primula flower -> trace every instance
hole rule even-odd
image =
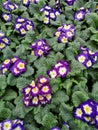
[[[14,3],[11,3],[10,1],[6,1],[8,2],[5,2],[2,4],[3,8],[10,12],[11,12],[17,9],[18,7],[18,5]]]
[[[88,99],[88,100],[82,103],[77,107],[75,108],[74,113],[74,117],[77,119],[79,119],[85,122],[89,125],[95,125],[96,127],[97,128],[98,128],[98,124],[97,126],[98,120],[98,103],[92,100],[93,99]]]
[[[11,44],[10,39],[6,37],[4,32],[0,31],[0,50],[2,50],[7,46]]]
[[[50,85],[49,84],[49,79],[43,76],[39,76],[38,78],[38,82],[36,84],[34,80],[32,80],[31,84],[30,84],[22,89],[23,95],[24,95],[23,99],[23,103],[24,103],[26,107],[33,106],[37,107],[40,103],[42,106],[48,104],[46,103],[50,103],[51,101],[52,96],[51,94],[52,90]]]
[[[96,53],[92,52],[89,48],[83,48],[81,45],[80,47],[80,52],[81,50],[80,55],[79,53],[76,57],[76,60],[83,64],[86,68],[90,68],[91,67],[97,62],[98,56],[98,52],[94,52]]]
[[[61,129],[57,126],[50,129],[51,130],[59,130]]]
[[[86,13],[86,9],[83,7],[81,8],[80,9],[80,10],[75,13],[74,18],[75,20],[82,21],[85,17]]]
[[[4,121],[0,123],[0,127],[1,129],[0,130],[17,130],[15,129],[20,130],[24,130],[24,126],[22,125],[24,125],[23,121],[19,120],[21,119],[11,120],[8,119],[4,120]]]
[[[21,60],[17,57],[15,57],[11,59],[7,59],[3,62],[1,68],[0,66],[0,70],[3,72],[1,73],[5,75],[7,71],[8,70],[12,71],[11,72],[14,76],[18,76],[22,73],[26,71],[26,62],[25,62]]]
[[[54,66],[52,70],[48,70],[48,74],[51,78],[55,78],[59,76],[63,77],[62,78],[66,77],[67,73],[68,75],[69,69],[69,63],[65,61],[61,60],[59,60],[55,66]]]
[[[65,0],[66,3],[70,6],[72,6],[76,0]]]
[[[3,19],[7,22],[10,22],[12,19],[12,14],[8,14],[4,13],[2,15]]]
[[[75,30],[76,30],[74,26],[71,24],[65,25],[67,24],[62,24],[62,26],[60,27],[58,27],[57,31],[53,34],[59,39],[57,40],[61,43],[65,43],[66,44],[73,38],[75,34]]]
[[[21,36],[25,36],[26,32],[30,30],[30,29],[34,30],[34,25],[32,21],[25,18],[22,18],[18,17],[17,16],[16,21],[14,25],[15,30],[17,30],[20,34]]]
[[[37,40],[34,44],[33,42],[30,46],[33,50],[31,53],[31,55],[36,55],[34,56],[42,57],[43,55],[47,55],[50,49],[50,48],[47,43],[45,39],[39,39],[41,40]]]
[[[68,129],[69,130],[70,130],[70,127],[68,123],[66,122],[64,122],[63,125],[65,125]]]
[[[60,12],[60,11],[53,8],[47,5],[44,5],[44,7],[40,9],[40,12],[43,12],[45,16],[43,20],[43,23],[47,25],[51,24],[50,23],[50,20],[56,20],[58,14],[59,16]]]

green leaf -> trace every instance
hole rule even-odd
[[[67,102],[69,99],[69,98],[64,91],[60,90],[56,92],[52,99],[52,103],[57,105],[61,103]]]
[[[0,108],[0,119],[4,119],[3,120],[10,118],[12,113],[10,109],[6,108],[2,108],[1,110]]]
[[[51,130],[49,129],[57,125],[58,122],[57,122],[56,118],[53,114],[49,112],[50,113],[45,114],[42,120],[42,125],[48,129],[46,130]]]
[[[25,126],[25,130],[38,130],[40,129],[35,126],[31,124],[26,124]]]
[[[75,107],[79,106],[79,105],[88,99],[89,99],[89,98],[87,94],[80,91],[77,91],[73,93],[72,97],[72,101]]]
[[[90,40],[98,42],[98,34],[95,34],[91,36]],[[98,33],[98,32],[97,31],[97,33]]]
[[[57,52],[61,51],[65,49],[65,44],[61,44],[57,43],[53,46],[53,50]]]
[[[51,78],[49,82],[52,88],[52,93],[56,93],[59,89],[61,81],[62,80],[58,77],[59,78]]]
[[[11,48],[7,46],[3,51],[4,59],[11,58],[13,57],[13,53],[11,49],[9,49]]]
[[[0,88],[1,90],[6,88],[7,86],[6,77],[2,75],[0,75]]]
[[[98,82],[95,82],[92,87],[92,94],[95,98],[97,102],[98,100]]]
[[[79,61],[74,60],[71,62],[71,66],[70,69],[71,67],[71,72],[68,72],[72,75],[75,75],[80,73],[82,70],[86,69],[82,64],[82,63],[77,62]]]
[[[66,90],[67,95],[70,95],[71,93],[71,88],[73,84],[73,81],[69,79],[67,79],[67,81],[66,79],[62,85]]]
[[[12,86],[16,85],[17,80],[15,76],[12,76],[14,75],[10,73],[8,76],[7,81],[8,85]]]
[[[21,91],[23,87],[25,87],[32,81],[25,78],[21,77],[17,79],[17,85],[16,83],[17,88]]]
[[[15,99],[17,97],[17,93],[13,90],[11,89],[7,89],[3,97],[3,99],[8,101],[11,100]]]
[[[65,122],[71,120],[73,120],[73,106],[70,106],[64,103],[62,103],[60,107],[60,115]]]
[[[16,106],[14,110],[13,111],[13,116],[19,118],[24,118],[26,114],[30,112],[33,108],[32,107],[26,108],[22,101],[22,98],[24,97],[20,96],[16,98],[15,102]]]
[[[23,73],[22,76],[27,77],[32,75],[33,73],[34,75],[34,69],[28,65],[25,67],[27,68],[26,72]]]
[[[28,55],[27,57],[27,61],[28,65],[29,63],[33,63],[37,58],[37,56]]]

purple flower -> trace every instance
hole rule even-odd
[[[49,83],[49,79],[43,76],[39,76],[38,81],[39,83],[44,85],[45,84]]]
[[[63,65],[64,66],[60,66],[58,69],[58,73],[61,77],[65,77],[68,73],[69,72],[69,68],[68,67]]]
[[[39,95],[40,91],[39,87],[37,86],[33,87],[31,90],[31,94],[32,96],[36,96]]]
[[[76,56],[76,60],[83,64],[86,68],[89,68],[93,66],[93,63],[94,65],[97,61],[98,57],[98,52],[93,52],[90,50],[88,49],[90,48],[85,48],[81,46],[80,47],[81,53]]]
[[[16,125],[13,129],[14,130],[24,130],[24,127],[20,124]]]
[[[66,3],[70,6],[72,6],[76,0],[65,0]]]
[[[48,75],[52,78],[56,78],[58,76],[58,72],[57,69],[54,68],[54,69],[48,71]]]
[[[82,120],[84,115],[83,111],[81,107],[77,107],[74,112],[74,116],[77,120],[78,119]]]
[[[7,22],[10,22],[12,19],[12,14],[8,14],[4,13],[2,15],[3,19]]]
[[[22,89],[22,93],[23,92],[25,96],[29,96],[31,93],[31,88],[29,84],[27,87],[26,85],[26,87]]]
[[[39,105],[39,100],[37,96],[35,96],[32,100],[32,105],[36,107]]]
[[[3,8],[6,9],[6,10],[11,12],[17,9],[18,7],[18,5],[14,3],[12,3],[9,1],[3,3]]]
[[[31,52],[31,54],[36,56],[41,57],[44,55],[47,55],[49,50],[50,50],[50,48],[47,43],[45,39],[40,39],[42,40],[38,40],[34,43],[29,46],[34,50]]]
[[[0,50],[2,50],[7,46],[11,44],[10,39],[6,37],[4,32],[0,31]]]
[[[30,4],[30,0],[22,0],[22,4],[28,7]]]
[[[51,93],[52,89],[51,89],[50,85],[44,85],[43,87],[42,85],[41,92],[43,94],[47,94]]]
[[[80,10],[76,12],[74,16],[74,19],[80,21],[81,21],[85,18],[86,12],[87,11],[81,10]]]
[[[70,127],[68,123],[66,122],[64,122],[63,125],[65,125],[68,129],[69,130],[70,130]]]
[[[11,120],[8,119],[4,121],[1,126],[2,130],[12,130],[12,127],[13,125]]]
[[[51,130],[59,130],[61,129],[57,126],[50,129]]]
[[[21,36],[25,36],[26,32],[30,30],[30,29],[33,30],[34,30],[34,25],[32,21],[24,18],[17,17],[16,20],[15,24],[14,25],[15,30],[17,30],[20,34]]]

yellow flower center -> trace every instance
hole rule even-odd
[[[24,63],[19,63],[18,66],[18,68],[22,69],[26,68],[25,67]]]

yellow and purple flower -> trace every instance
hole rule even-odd
[[[40,12],[43,12],[45,16],[43,20],[43,23],[47,25],[49,25],[51,20],[56,20],[58,14],[59,16],[60,12],[60,11],[51,7],[46,4],[45,6],[44,4],[44,7],[40,9]]]
[[[21,36],[25,36],[26,32],[30,30],[30,29],[33,30],[34,30],[34,25],[32,21],[25,18],[23,18],[17,17],[14,25],[15,30],[17,30],[19,32]]]
[[[86,13],[86,9],[84,8],[80,8],[80,10],[75,13],[74,18],[76,20],[80,21],[84,20]]]
[[[22,89],[23,95],[24,95],[23,99],[23,103],[24,103],[26,107],[33,106],[37,107],[37,106],[41,104],[43,106],[47,105],[46,104],[51,102],[52,95],[51,94],[52,90],[50,85],[49,84],[49,79],[43,76],[39,76],[38,78],[38,82],[36,84],[34,80],[32,80],[31,84],[30,84]]]
[[[7,46],[11,44],[10,39],[6,37],[4,32],[0,31],[0,50],[2,50]]]
[[[55,31],[54,36],[56,36],[57,37],[59,42],[61,43],[65,43],[66,44],[74,37],[76,29],[75,28],[72,24],[67,24],[69,25],[63,24],[61,25],[63,26],[58,27],[56,33]]]
[[[10,12],[11,12],[17,9],[18,7],[18,5],[14,3],[12,3],[8,0],[9,1],[5,2],[2,4],[3,8]]]
[[[61,129],[57,126],[54,127],[49,130],[59,130]]]
[[[69,63],[67,61],[59,60],[57,63],[57,65],[56,63],[52,70],[48,70],[48,74],[51,78],[55,78],[59,76],[63,77],[62,78],[66,77],[69,71]]]
[[[70,6],[72,6],[76,0],[65,0],[66,3]]]
[[[98,52],[93,52],[88,48],[83,48],[81,45],[80,48],[80,52],[81,50],[80,55],[79,53],[76,57],[76,60],[83,64],[86,68],[90,68],[97,62],[98,56]]]
[[[13,120],[8,119],[4,120],[4,121],[0,123],[0,130],[24,130],[24,125],[23,127],[24,123],[24,122],[19,119]]]
[[[36,56],[41,57],[44,55],[47,55],[50,49],[50,48],[47,43],[45,39],[39,39],[41,40],[37,40],[34,44],[33,42],[30,46],[33,50],[31,53],[31,54]]]
[[[4,20],[4,21],[8,22],[12,21],[12,14],[8,14],[4,13],[3,12],[2,17]]]

